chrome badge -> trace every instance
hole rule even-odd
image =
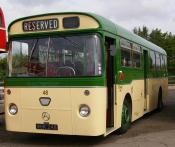
[[[44,121],[48,121],[50,118],[50,114],[46,112],[43,112],[42,114],[42,118]]]
[[[47,97],[41,97],[39,100],[41,105],[44,106],[48,106],[50,104],[51,100],[51,98]]]

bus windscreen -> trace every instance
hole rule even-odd
[[[51,37],[47,37],[31,39],[14,40],[10,43],[12,43],[12,76],[15,77],[39,77],[37,76],[44,77],[72,77],[93,76],[97,76],[101,75],[101,58],[100,41],[98,35],[78,35],[76,36],[67,36]]]

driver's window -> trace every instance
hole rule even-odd
[[[14,69],[13,67],[13,72],[17,74],[20,73],[28,73],[27,65],[28,61],[28,51],[29,47],[27,43],[23,42],[19,42],[17,41],[12,43],[14,44],[12,45],[13,47],[12,51],[13,57],[12,56],[13,60],[13,64],[12,62]]]

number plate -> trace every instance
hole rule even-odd
[[[42,124],[36,124],[36,129],[45,130],[58,130],[58,125],[57,124],[53,124],[46,123]]]

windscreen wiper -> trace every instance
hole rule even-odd
[[[76,42],[75,42],[68,38],[64,36],[65,37],[61,37],[63,38],[69,42],[72,46],[78,48],[79,50],[83,50],[80,45]]]
[[[38,38],[35,43],[34,43],[32,48],[31,51],[30,55],[29,56],[29,64],[31,60],[31,58],[32,56],[36,47],[38,43]]]

